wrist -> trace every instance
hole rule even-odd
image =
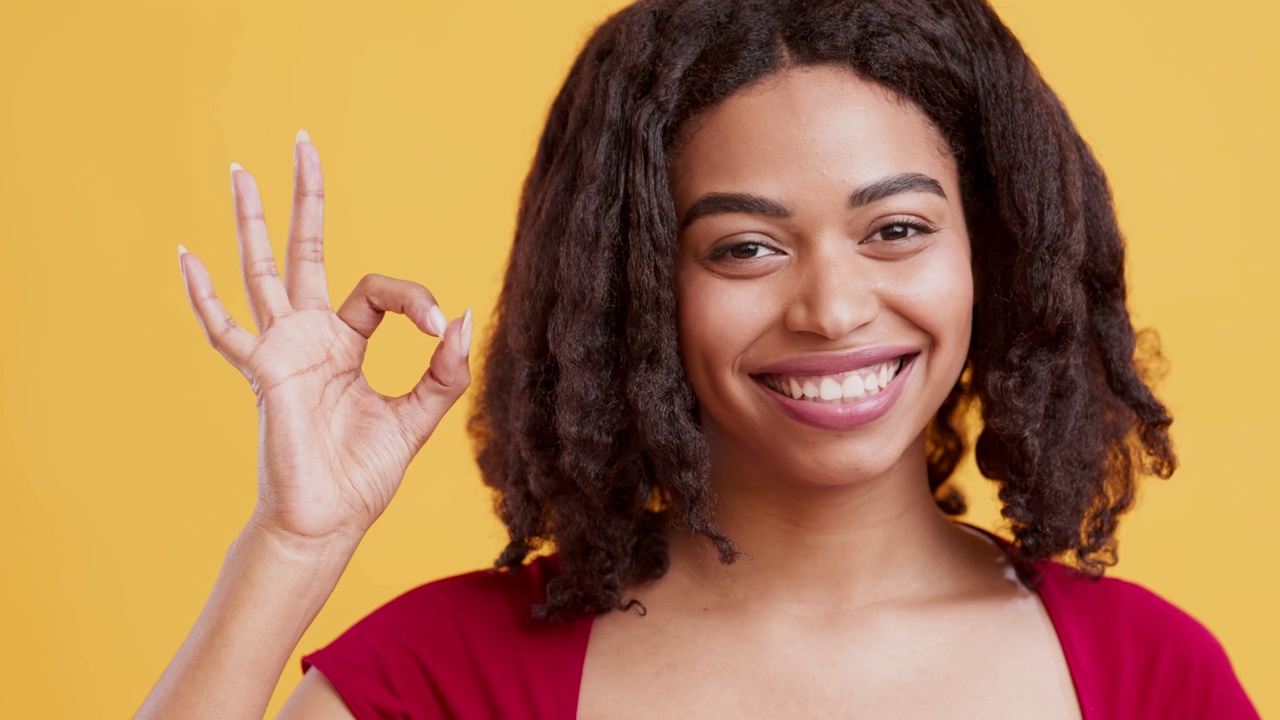
[[[320,536],[309,536],[285,530],[254,513],[242,531],[239,541],[247,540],[288,562],[297,562],[309,564],[326,564],[337,562],[344,566],[350,560],[363,537],[363,533],[355,531],[336,532]]]
[[[356,551],[365,533],[335,533],[324,536],[305,536],[282,529],[253,515],[241,531],[235,543],[251,548],[251,555],[259,556],[268,555],[273,563],[281,568],[295,568],[301,571],[334,569],[340,574]]]

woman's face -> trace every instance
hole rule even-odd
[[[729,453],[749,466],[787,474],[806,482],[829,485],[888,472],[909,449],[918,452],[924,428],[959,377],[968,351],[973,300],[970,246],[962,210],[956,165],[938,131],[917,108],[846,69],[823,66],[789,70],[734,94],[686,127],[685,142],[671,164],[671,184],[680,230],[677,276],[679,337],[683,363],[701,407],[701,417],[716,458]]]

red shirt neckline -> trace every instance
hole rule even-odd
[[[302,657],[303,673],[313,663],[327,676],[357,718],[368,720],[389,717],[528,717],[573,718],[577,716],[586,657],[595,616],[554,624],[531,617],[531,604],[543,601],[547,582],[561,571],[557,555],[537,557],[520,572],[480,570],[426,583],[397,596],[356,623],[328,645]],[[1184,717],[1213,717],[1220,720],[1257,720],[1258,714],[1241,685],[1220,642],[1194,617],[1139,584],[1111,577],[1093,581],[1058,562],[1036,564],[1043,580],[1035,591],[1044,606],[1065,657],[1083,719],[1090,720]],[[982,528],[955,521],[993,541],[1008,553],[1012,543]]]
[[[1064,622],[1059,605],[1061,597],[1057,587],[1067,569],[1055,562],[1043,562],[1035,565],[1044,575],[1044,580],[1039,589],[1026,588],[1038,596],[1054,629],[1061,651],[1065,657],[1082,720],[1092,720],[1092,714],[1087,710],[1093,703],[1087,702],[1084,694],[1089,686],[1089,672],[1081,656],[1071,626]],[[567,718],[576,718],[587,651],[596,615],[591,615],[583,620],[581,651],[577,664],[576,682],[572,684],[572,690],[566,704],[568,709]],[[961,521],[953,522],[971,528],[994,541],[1007,557],[1011,543],[1002,537],[984,528]],[[557,574],[561,569],[558,552],[547,556]]]

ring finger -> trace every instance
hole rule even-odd
[[[261,200],[253,176],[233,162],[231,180],[245,287],[254,321],[260,333],[265,331],[275,318],[291,313],[292,309],[271,249]]]

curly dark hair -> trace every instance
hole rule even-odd
[[[965,216],[972,239],[976,301],[966,370],[928,427],[928,479],[938,505],[952,516],[964,512],[963,498],[946,483],[967,449],[965,422],[975,402],[982,421],[974,450],[981,474],[996,481],[1020,567],[1074,553],[1073,566],[1095,578],[1116,561],[1114,533],[1143,473],[1168,478],[1177,464],[1168,433],[1171,417],[1147,385],[1160,352],[1153,336],[1141,354],[1126,304],[1125,250],[1105,175],[1063,107],[1011,32],[983,0],[642,0],[610,16],[590,37],[555,99],[524,185],[514,242],[481,372],[479,398],[468,425],[485,482],[496,491],[495,507],[511,538],[494,565],[514,571],[547,542],[558,550],[562,569],[534,616],[562,620],[633,606],[621,596],[628,585],[660,578],[669,567],[663,528],[670,521],[710,538],[727,564],[740,552],[715,526],[707,447],[678,351],[674,267],[678,233],[667,171],[687,120],[762,77],[796,66],[835,64],[882,85],[921,108],[949,145],[958,163]]]

